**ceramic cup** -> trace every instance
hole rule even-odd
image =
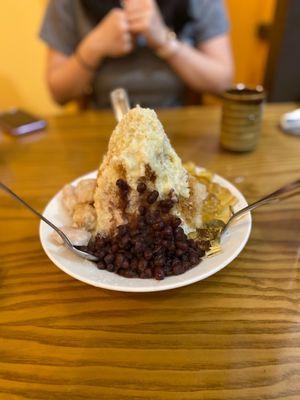
[[[240,152],[244,152],[254,150],[258,142],[260,134],[263,111],[263,105],[265,98],[265,92],[262,86],[258,86],[254,88],[247,87],[243,84],[239,84],[223,93],[223,104],[221,130],[221,143],[222,147],[228,150]]]

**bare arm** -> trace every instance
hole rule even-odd
[[[92,71],[82,67],[74,55],[68,57],[62,53],[50,48],[48,51],[46,78],[48,86],[53,97],[56,102],[62,105],[68,102],[68,101],[77,99],[84,95],[85,92],[93,78],[94,74]]]
[[[80,44],[73,55],[67,56],[57,50],[49,49],[47,62],[46,79],[53,98],[60,104],[64,104],[71,100],[79,98],[85,94],[88,87],[94,77],[96,71],[105,57],[116,57],[124,55],[128,53],[132,50],[132,42],[124,12],[120,9],[113,9],[105,18]]]
[[[189,87],[196,91],[201,92],[206,91],[217,94],[222,92],[230,86],[232,82],[234,69],[233,64],[231,50],[228,35],[222,35],[203,43],[196,49],[184,43],[178,42],[177,48],[175,52],[165,59]]]

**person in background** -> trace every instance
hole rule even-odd
[[[186,86],[197,93],[207,92],[218,94],[224,91],[231,84],[233,73],[233,63],[228,32],[228,21],[222,0],[126,0],[122,1],[112,0],[50,0],[39,35],[48,44],[48,53],[46,79],[53,97],[61,106],[69,101],[79,99],[89,94],[90,106],[98,108],[106,108],[110,106],[109,92],[117,87],[127,88],[132,103],[153,108],[179,106],[183,104]]]

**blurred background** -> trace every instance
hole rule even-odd
[[[3,110],[13,106],[21,107],[31,112],[39,114],[48,114],[68,112],[76,107],[72,104],[65,107],[59,107],[52,101],[48,92],[44,78],[46,47],[38,37],[38,32],[45,9],[48,0],[11,0],[1,3],[0,24],[0,49],[1,53],[0,74],[0,109]],[[274,76],[274,69],[272,65],[278,61],[278,50],[270,50],[274,36],[274,21],[279,24],[286,14],[286,9],[291,2],[287,0],[225,0],[231,22],[231,31],[232,43],[236,67],[235,82],[242,82],[248,85],[266,84],[272,85],[272,73]],[[204,96],[204,104],[218,101],[210,96]],[[275,37],[277,44],[279,39]],[[269,76],[266,81],[267,72]]]

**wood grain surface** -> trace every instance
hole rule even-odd
[[[259,209],[254,213],[253,230],[249,241],[241,255],[225,269],[204,281],[177,290],[150,294],[129,294],[106,291],[89,286],[66,275],[48,260],[41,247],[38,236],[38,220],[4,194],[0,193],[0,398],[11,400],[29,399],[180,400],[233,400],[300,399],[300,313],[299,300],[300,278],[300,198],[295,197],[278,204]],[[225,152],[219,148],[219,108],[191,108],[160,112],[160,116],[174,146],[184,161],[191,160],[229,179],[252,201],[286,183],[300,177],[300,138],[284,135],[277,127],[280,114],[294,108],[293,104],[266,106],[262,137],[256,151],[244,154]],[[16,139],[0,134],[0,179],[41,211],[53,195],[67,182],[97,167],[106,149],[110,133],[115,124],[111,112],[89,113],[49,118],[49,129],[44,133]]]

